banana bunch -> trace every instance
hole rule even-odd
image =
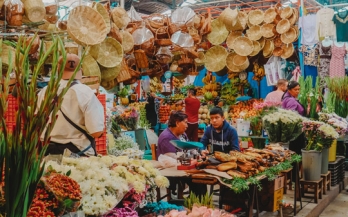
[[[228,74],[228,79],[232,79],[238,76],[239,76],[239,72],[235,72],[229,71]]]
[[[204,95],[207,93],[209,94],[206,96],[212,96],[212,98],[216,98],[218,96],[218,92],[221,88],[221,85],[218,83],[216,83],[216,77],[211,75],[209,72],[202,80],[203,83],[205,84],[203,88],[202,89],[202,95]]]
[[[184,85],[185,84],[185,80],[183,79],[181,80],[175,77],[173,77],[172,83],[173,81],[173,86],[176,88],[182,88]]]
[[[265,71],[263,66],[259,66],[258,63],[254,62],[253,71],[254,75],[252,79],[256,81],[261,81],[262,79],[265,75]]]
[[[197,95],[198,96],[202,96],[203,94],[203,89],[201,88],[197,88],[196,96]]]
[[[162,83],[156,78],[158,77],[154,77],[154,78],[150,80],[150,88],[151,92],[161,92],[162,90]]]
[[[147,102],[133,102],[135,103],[131,103],[130,102],[129,107],[136,109],[137,111],[141,111],[141,109],[145,109],[145,104],[146,106]]]
[[[202,82],[205,84],[215,83],[216,81],[216,77],[214,76],[209,73],[202,79]]]

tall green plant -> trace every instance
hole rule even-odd
[[[25,37],[20,37],[16,46],[15,61],[15,66],[10,65],[2,89],[0,90],[1,100],[0,118],[3,135],[1,135],[0,168],[4,168],[6,211],[6,217],[25,217],[32,201],[36,187],[43,173],[44,164],[41,164],[49,142],[49,136],[54,126],[57,119],[56,115],[61,105],[63,97],[71,83],[73,79],[70,79],[66,88],[58,94],[59,84],[63,73],[64,67],[58,68],[58,64],[59,56],[62,56],[62,66],[66,63],[66,54],[62,40],[58,37],[53,37],[53,43],[45,53],[43,50],[43,42],[42,42],[38,60],[32,71],[29,61],[29,51],[36,36],[35,36],[27,47]],[[15,71],[17,82],[16,82],[18,110],[15,116],[15,125],[12,129],[8,129],[5,124],[4,115],[8,94],[8,81],[11,68]],[[48,84],[44,100],[38,106],[38,98],[36,94],[37,78],[44,65],[45,61],[51,54],[53,58],[52,67],[53,72]],[[39,141],[42,134],[44,135],[43,141]],[[80,64],[75,71],[74,76],[80,67]]]
[[[319,77],[316,78],[315,88],[312,87],[312,76],[307,76],[305,80],[302,76],[299,81],[301,89],[300,88],[300,93],[298,98],[299,102],[303,105],[306,111],[309,112],[306,116],[312,119],[318,119],[318,115],[316,109],[317,109],[317,105],[322,97],[321,90],[319,84]],[[309,111],[307,111],[308,106],[309,107]]]

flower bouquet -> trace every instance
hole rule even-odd
[[[121,129],[129,131],[133,131],[137,129],[137,125],[139,116],[138,112],[133,108],[133,109],[126,110],[120,115],[117,114],[112,117],[111,120],[112,122],[112,126],[111,131],[116,134],[118,134],[119,133]]]
[[[131,137],[126,135],[123,135],[115,139],[115,145],[113,146],[109,146],[108,148],[108,152],[110,155],[119,156],[128,156],[129,158],[142,159],[144,154],[145,153],[141,150],[139,150],[139,146],[138,145]]]
[[[347,120],[341,117],[334,113],[319,113],[319,120],[328,124],[334,128],[339,135],[340,136],[345,136],[348,131],[348,124]]]

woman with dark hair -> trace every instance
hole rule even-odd
[[[282,97],[282,108],[289,110],[297,111],[300,115],[305,116],[305,109],[303,105],[297,100],[297,98],[300,92],[300,84],[296,81],[291,81],[288,83],[287,90]]]

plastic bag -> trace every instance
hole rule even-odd
[[[140,45],[149,40],[153,38],[154,38],[154,36],[152,32],[147,28],[144,25],[143,27],[135,30],[132,35],[134,40],[134,44],[136,45]]]
[[[186,47],[186,48],[195,46],[194,45],[194,41],[191,35],[187,33],[180,31],[176,31],[171,37],[171,41],[175,44],[181,47]]]
[[[143,19],[141,17],[136,11],[132,5],[130,9],[127,13],[130,18],[131,22],[138,21],[142,21]]]
[[[196,14],[192,9],[187,7],[182,7],[184,8],[178,8],[172,13],[171,18],[172,23],[176,24],[180,27],[187,26],[193,26],[194,22],[194,18]]]
[[[177,166],[177,162],[176,159],[172,158],[168,156],[164,155],[161,154],[158,158],[159,163],[161,164],[163,168],[166,168],[173,167]]]

